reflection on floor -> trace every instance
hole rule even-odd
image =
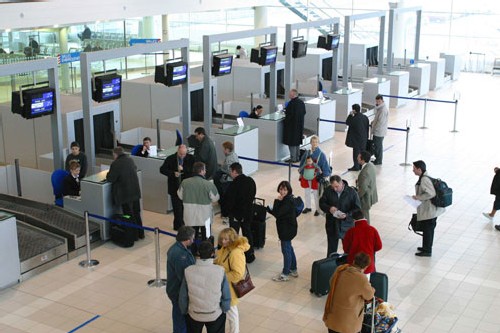
[[[427,110],[426,130],[420,129],[423,117],[423,102],[408,102],[404,108],[391,110],[390,127],[403,128],[410,122],[408,161],[423,159],[427,164],[430,174],[444,179],[454,189],[454,203],[438,221],[433,258],[420,258],[413,256],[421,238],[406,229],[413,210],[402,199],[403,195],[412,193],[416,179],[410,166],[401,166],[405,158],[405,132],[390,131],[384,142],[386,150],[383,165],[378,168],[379,203],[371,209],[372,224],[377,227],[383,240],[383,250],[377,254],[377,269],[388,274],[390,279],[389,301],[395,305],[400,327],[408,333],[433,332],[500,332],[500,234],[481,213],[490,209],[494,198],[488,194],[494,166],[500,166],[498,151],[500,117],[491,102],[499,91],[500,78],[478,74],[462,74],[460,80],[431,93],[430,98],[451,100],[456,92],[461,92],[457,121],[458,133],[449,133],[453,126],[454,104],[429,103]],[[170,305],[163,288],[148,288],[146,283],[155,276],[153,234],[130,249],[123,249],[108,243],[92,252],[92,257],[101,262],[93,271],[77,266],[82,256],[11,288],[0,291],[0,332],[60,333],[67,332],[92,319],[90,323],[80,328],[78,332],[134,333],[171,332]],[[257,260],[249,266],[257,288],[243,299],[240,306],[241,332],[327,332],[321,320],[325,299],[309,294],[311,262],[326,255],[326,241],[323,216],[315,217],[310,213],[299,217],[299,234],[293,242],[298,259],[299,278],[280,284],[270,279],[281,270],[282,259],[273,218],[268,219],[266,246],[257,252]],[[321,145],[326,154],[333,150],[335,172],[354,184],[356,172],[344,173],[352,165],[351,151],[344,146],[345,133],[336,133],[334,139]],[[288,169],[260,165],[260,171],[254,175],[258,188],[258,196],[271,200],[275,196],[277,183],[288,176]],[[145,212],[144,222],[148,225],[172,231],[172,216]],[[164,254],[173,241],[171,237],[161,236],[162,276],[165,276]],[[292,170],[292,183],[296,193],[300,193],[297,172]],[[215,233],[222,228],[221,219],[216,217]]]

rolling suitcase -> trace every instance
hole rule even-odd
[[[372,286],[375,290],[375,297],[382,299],[383,301],[387,301],[388,299],[388,277],[386,274],[378,272],[374,272],[370,274],[370,282]]]
[[[136,239],[138,229],[132,228],[134,227],[129,227],[122,225],[111,223],[110,230],[110,237],[113,242],[118,245],[122,247],[128,248],[133,246]],[[117,215],[112,216],[112,220],[126,222],[130,223],[134,223],[132,217],[128,215]]]
[[[255,198],[253,206],[254,206],[254,217],[251,224],[251,229],[253,241],[253,248],[258,249],[263,248],[265,244],[266,232],[266,215],[267,213],[265,205],[265,200],[260,198]]]
[[[347,254],[343,254],[333,253],[327,258],[315,261],[312,265],[311,280],[311,285],[310,292],[313,293],[319,297],[325,295],[329,292],[330,284],[330,280],[336,269],[339,266],[346,263],[347,259]]]

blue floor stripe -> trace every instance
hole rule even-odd
[[[93,321],[99,318],[100,316],[101,315],[97,315],[95,316],[82,324],[73,329],[68,332],[68,333],[72,333],[75,332],[81,328],[87,325]]]

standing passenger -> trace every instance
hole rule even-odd
[[[214,144],[212,140],[207,136],[204,128],[199,127],[195,129],[195,133],[194,156],[196,162],[203,162],[206,167],[206,179],[212,179],[217,169],[217,158],[216,149]],[[192,142],[193,140],[187,140]]]
[[[348,127],[345,144],[353,149],[353,166],[347,170],[352,171],[360,171],[360,166],[357,160],[358,154],[362,151],[366,149],[367,142],[369,133],[369,121],[365,114],[361,114],[361,108],[359,104],[353,104],[351,112],[347,118],[346,123]]]
[[[496,167],[495,166],[494,171],[495,175],[492,181],[491,187],[490,190],[490,194],[495,195],[495,200],[493,206],[493,207],[490,213],[483,213],[484,216],[490,220],[494,220],[493,219],[496,213],[496,211],[500,209],[500,168]],[[500,231],[500,225],[496,225],[495,228]]]
[[[299,162],[300,150],[300,145],[303,139],[304,123],[304,119],[306,112],[305,104],[298,96],[298,91],[295,89],[290,89],[289,96],[290,100],[285,110],[285,115],[283,131],[283,143],[289,146],[290,156],[290,162]]]
[[[371,154],[366,151],[362,151],[358,156],[358,161],[361,166],[361,170],[358,176],[357,182],[358,194],[360,199],[361,207],[364,216],[367,220],[369,224],[370,221],[369,211],[372,205],[378,202],[378,196],[376,182],[376,171],[374,165],[370,162]]]
[[[375,146],[375,150],[374,154],[376,158],[374,164],[377,165],[381,165],[383,158],[383,140],[387,133],[388,121],[388,116],[389,112],[384,102],[382,95],[378,94],[375,98],[375,105],[376,103],[375,111],[375,115],[371,125],[372,127],[373,138],[373,142]]]

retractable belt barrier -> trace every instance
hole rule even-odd
[[[299,165],[292,164],[292,162],[285,163],[285,162],[270,161],[252,158],[239,156],[237,157],[240,159],[257,162],[260,163],[275,165],[286,166],[288,166],[288,179],[289,183],[291,179],[291,168],[299,168]]]

